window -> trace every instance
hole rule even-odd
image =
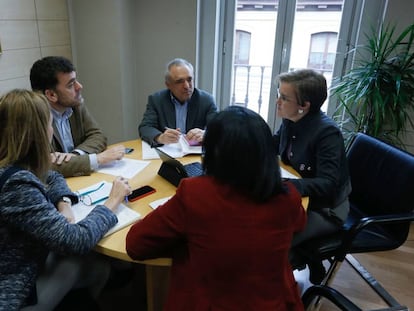
[[[251,39],[251,35],[249,32],[240,30],[236,30],[235,42],[234,61],[235,64],[249,64],[250,47]]]
[[[281,72],[302,68],[320,66],[329,86],[333,77],[338,77],[351,68],[354,61],[354,54],[349,51],[365,39],[362,34],[373,26],[379,28],[382,24],[385,11],[390,2],[386,0],[231,0],[227,1],[198,1],[202,15],[200,33],[215,32],[214,40],[209,36],[200,36],[198,60],[199,86],[212,90],[220,109],[233,104],[242,104],[258,112],[266,119],[273,130],[279,127],[281,120],[276,117],[276,87],[273,79]],[[330,116],[335,112],[336,101],[333,97],[323,108]],[[249,39],[244,38],[247,34]]]
[[[337,43],[337,32],[319,32],[311,35],[310,49],[308,63],[308,67],[317,70],[323,71],[325,70],[332,71],[335,60],[335,55]]]

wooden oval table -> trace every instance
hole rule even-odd
[[[134,261],[127,255],[125,247],[125,239],[130,226],[128,226],[102,239],[95,248],[96,252],[121,260],[145,264],[146,271],[147,301],[149,311],[157,310],[161,310],[163,298],[168,288],[168,273],[171,263],[171,259],[167,258],[163,258],[141,261]],[[171,196],[175,193],[177,188],[157,174],[161,164],[161,159],[150,159],[148,165],[141,171],[128,181],[133,189],[146,185],[149,185],[156,189],[156,192],[134,202],[129,202],[128,206],[141,214],[142,218],[153,210],[148,203]],[[74,191],[90,186],[103,180],[110,182],[114,180],[115,176],[97,172],[93,172],[90,176],[72,177],[66,179],[70,188]],[[140,139],[119,143],[112,146],[121,145],[135,150],[131,153],[124,156],[127,158],[139,160],[143,160],[142,143]],[[199,155],[188,155],[178,160],[184,164],[201,160]],[[308,202],[307,198],[303,198],[302,203],[306,209]],[[291,168],[282,166],[291,173],[298,175]]]

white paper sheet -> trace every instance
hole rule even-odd
[[[142,146],[142,158],[143,160],[154,159],[159,159],[158,153],[156,152],[155,148],[151,148],[151,146],[146,142],[142,140],[141,142]]]
[[[150,203],[149,204],[152,209],[156,209],[159,206],[163,204],[168,201],[171,197],[171,196],[163,198],[157,200]]]
[[[118,161],[114,161],[99,168],[97,171],[101,173],[110,174],[116,176],[122,176],[126,178],[132,178],[146,167],[150,162],[148,161],[137,160],[126,158],[122,158],[124,159]]]
[[[281,177],[284,178],[295,179],[297,179],[300,178],[295,175],[291,173],[285,169],[281,167]]]
[[[186,142],[185,138],[181,135],[178,143],[164,145],[158,148],[163,151],[169,155],[174,158],[179,158],[183,157],[188,154],[201,154],[202,152],[202,147],[200,146],[191,146]]]
[[[183,136],[182,134],[178,143],[169,144],[157,147],[169,155],[174,158],[180,158],[188,154],[202,154],[202,149],[201,145],[194,146],[190,146]],[[142,146],[142,156],[143,160],[154,159],[160,159],[155,149],[150,146],[147,142],[141,140]]]

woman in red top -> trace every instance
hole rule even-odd
[[[126,249],[131,258],[141,260],[167,256],[173,258],[170,287],[164,310],[279,310],[304,310],[302,305],[288,259],[288,254],[293,234],[303,229],[306,222],[306,215],[301,203],[301,196],[290,183],[282,183],[278,161],[270,129],[261,116],[250,110],[233,106],[221,112],[208,124],[204,139],[204,150],[203,165],[206,175],[182,180],[175,195],[163,205],[132,226],[126,238]]]

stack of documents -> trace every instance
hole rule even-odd
[[[201,154],[202,152],[202,146],[200,145],[190,145],[190,144],[184,136],[185,135],[181,135],[179,140],[178,143],[164,145],[160,147],[157,147],[169,155],[174,158],[180,158],[186,155],[191,154]]]

